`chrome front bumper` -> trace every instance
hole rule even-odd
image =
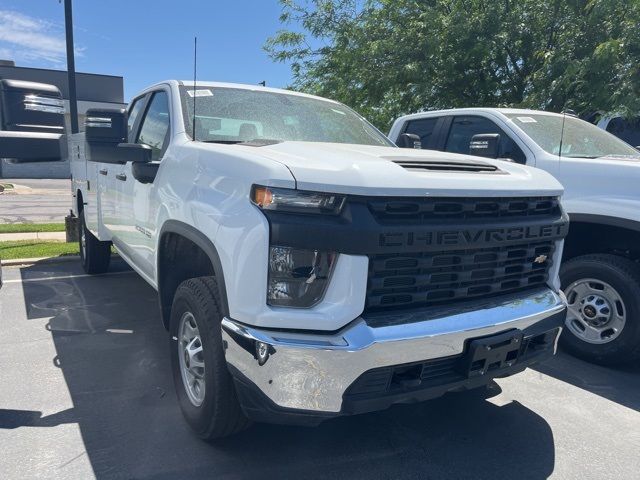
[[[351,384],[364,373],[372,369],[452,356],[462,354],[468,339],[490,335],[517,328],[526,333],[552,317],[556,318],[567,311],[564,295],[547,289],[525,295],[514,295],[450,309],[430,310],[408,314],[394,314],[356,319],[338,332],[326,334],[277,331],[253,328],[226,318],[221,322],[226,358],[232,372],[238,373],[266,396],[278,408],[327,414],[340,412],[343,405],[343,396]],[[563,322],[554,320],[555,324],[544,328],[560,328]]]

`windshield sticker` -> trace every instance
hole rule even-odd
[[[522,123],[537,123],[537,122],[534,118],[530,117],[517,117],[518,120]]]
[[[187,90],[187,94],[191,97],[197,96],[195,97],[213,96],[213,92],[211,90],[207,89],[199,89],[195,90],[191,89],[193,90]]]

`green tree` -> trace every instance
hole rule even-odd
[[[394,118],[402,114],[428,109],[479,106],[516,106],[559,111],[567,107],[581,113],[594,111],[631,113],[640,112],[640,0],[281,0],[283,28],[267,41],[265,48],[274,60],[292,63],[293,88],[339,100],[353,107],[384,130]]]

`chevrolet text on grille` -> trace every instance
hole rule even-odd
[[[423,245],[480,245],[488,243],[500,243],[521,240],[530,240],[557,237],[562,235],[567,229],[567,224],[562,224],[534,226],[514,227],[455,231],[448,230],[444,231],[414,232],[392,232],[379,234],[379,246],[388,247]]]

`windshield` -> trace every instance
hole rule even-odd
[[[564,135],[562,135],[563,127],[563,116],[539,114],[505,114],[510,119],[520,128],[536,143],[547,152],[556,155],[573,158],[626,157],[640,158],[640,154],[637,150],[611,134],[587,122],[571,116],[565,116]],[[562,144],[562,152],[559,151]]]
[[[196,96],[192,88],[182,86],[181,91],[183,109],[187,131],[193,137],[193,112],[194,96],[196,101],[195,136],[196,141],[232,144],[255,141],[295,141],[340,143],[385,146],[394,146],[391,142],[373,126],[346,106],[338,103],[284,93],[233,88],[211,87],[198,87]]]

